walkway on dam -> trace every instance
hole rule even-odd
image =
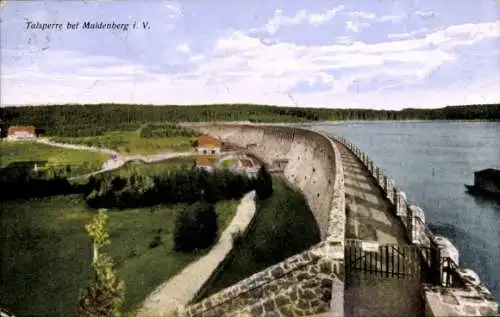
[[[356,156],[342,144],[335,141],[336,145],[340,152],[344,171],[344,181],[346,193],[346,211],[347,215],[346,228],[346,239],[353,239],[365,241],[376,241],[381,244],[409,244],[408,238],[401,222],[394,214],[390,203],[382,189],[377,185],[377,181]],[[388,277],[368,272],[352,271],[348,276],[346,275],[344,295],[344,313],[346,317],[364,317],[371,316],[375,317],[412,316],[422,316],[420,295],[421,283],[418,278],[406,278]]]
[[[356,156],[342,144],[335,142],[341,154],[344,172],[344,180],[346,195],[346,210],[347,214],[346,235],[346,239],[354,239],[366,241],[376,241],[382,244],[408,244],[409,242],[402,224],[392,211],[391,205],[384,192],[378,186],[376,181],[371,174]]]

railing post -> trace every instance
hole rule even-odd
[[[384,176],[384,190],[390,201],[392,202],[392,201],[389,197],[389,179],[385,174]]]
[[[400,193],[400,210],[401,216],[405,217],[406,219],[406,224],[405,224],[408,228],[408,208],[405,196],[401,190]]]
[[[413,244],[414,228],[414,221],[413,212],[411,208],[408,208],[410,207],[406,205],[406,210],[407,228],[408,236],[410,240],[410,243]]]
[[[407,216],[407,211],[406,213],[404,209],[406,208],[405,200],[402,192],[399,188],[395,187],[394,188],[395,197],[394,197],[396,209],[396,215],[399,216]],[[407,225],[405,222],[405,226]]]
[[[394,205],[395,211],[397,216],[400,216],[399,207],[400,207],[399,194],[399,189],[395,186],[393,187]]]

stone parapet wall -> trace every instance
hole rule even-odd
[[[303,253],[296,255],[253,275],[248,278],[205,299],[200,302],[187,307],[180,315],[187,317],[262,316],[267,316],[271,314],[275,316],[303,316],[330,311],[330,305],[332,298],[344,299],[342,294],[332,294],[333,285],[343,285],[343,245],[323,241]],[[336,249],[336,254],[340,255],[340,259],[335,259],[331,250]]]
[[[425,316],[491,316],[497,314],[498,304],[493,296],[484,283],[482,283],[476,273],[469,269],[459,268],[459,252],[449,239],[434,235],[425,224],[425,214],[422,208],[409,203],[404,192],[398,188],[393,180],[387,177],[382,169],[376,166],[371,159],[354,144],[342,137],[335,137],[334,139],[346,146],[350,151],[354,153],[363,164],[370,171],[393,205],[395,213],[401,221],[411,242],[422,247],[429,247],[436,246],[440,249],[441,265],[441,275],[442,285],[432,286],[427,284],[424,288],[423,294],[425,305]],[[445,284],[445,281],[451,283],[452,285]]]

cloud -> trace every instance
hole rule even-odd
[[[147,2],[139,8],[128,2],[80,5],[65,2],[57,7],[59,19],[70,14],[92,20],[104,14],[106,8],[118,8],[113,14],[132,21],[147,18],[152,26],[150,31],[128,32],[124,38],[117,39],[108,32],[61,32],[52,34],[50,47],[43,49],[40,42],[28,44],[25,30],[15,24],[9,25],[5,32],[14,36],[2,38],[1,61],[1,104],[112,102],[161,104],[226,103],[238,102],[291,105],[354,107],[367,106],[376,108],[396,104],[400,107],[415,106],[437,106],[475,100],[500,101],[500,93],[494,88],[500,85],[498,41],[500,22],[477,23],[482,19],[465,17],[459,21],[450,15],[430,22],[414,17],[431,15],[414,9],[403,12],[391,5],[383,10],[369,6],[360,6],[359,11],[347,10],[342,6],[330,7],[326,10],[296,9],[292,12],[279,9],[263,20],[254,18],[264,16],[264,8],[252,6],[242,8],[225,3],[222,15],[204,2],[182,2],[182,5],[170,2]],[[21,16],[43,17],[44,4],[21,11]],[[404,17],[411,17],[408,24],[400,25]],[[437,20],[448,23],[439,27],[434,24]],[[40,41],[46,33],[36,32]]]
[[[179,44],[176,49],[180,52],[185,53],[187,54],[191,52],[189,45],[190,44],[184,43],[183,44]]]
[[[445,50],[450,50],[460,46],[473,44],[485,39],[500,37],[500,21],[495,22],[483,23],[472,24],[473,23],[450,26],[440,31],[435,32],[426,36],[428,42],[441,47]]]
[[[387,22],[396,23],[401,21],[406,15],[401,14],[399,15],[388,15],[380,17],[375,20],[378,22]]]
[[[170,1],[164,4],[165,9],[169,12],[168,15],[169,18],[173,19],[177,19],[183,16],[182,6],[180,2],[172,1]]]
[[[417,11],[416,10],[415,15],[424,19],[428,19],[433,18],[438,16],[440,15],[432,11]]]
[[[363,19],[367,20],[371,20],[377,17],[376,16],[374,13],[372,13],[361,11],[355,11],[353,12],[345,12],[344,14],[350,17]]]
[[[272,35],[276,34],[281,28],[286,27],[300,25],[306,23],[316,27],[333,19],[338,13],[344,9],[344,5],[339,5],[323,13],[309,13],[304,9],[299,10],[292,16],[287,16],[283,15],[283,11],[280,9],[275,10],[274,14],[268,22],[264,25],[258,28],[252,28],[249,33],[253,33],[265,31],[269,34]]]
[[[362,28],[368,27],[370,24],[368,23],[352,21],[347,21],[345,22],[346,30],[356,33],[360,32]]]
[[[417,29],[410,32],[400,33],[394,33],[388,34],[388,38],[391,39],[399,39],[414,38],[418,35],[425,33],[429,33],[430,29],[428,28],[419,28],[421,29]]]
[[[335,7],[323,14],[314,13],[309,15],[308,18],[308,22],[312,25],[317,26],[321,24],[331,20],[336,16],[338,12],[342,11],[344,8],[343,4]]]
[[[355,43],[353,37],[349,36],[337,36],[336,39],[335,43],[338,44],[342,44],[347,45]]]

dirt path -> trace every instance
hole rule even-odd
[[[232,234],[240,231],[244,231],[251,221],[255,213],[256,208],[255,201],[255,192],[253,191],[244,196],[237,208],[237,212],[229,225],[224,231],[216,245],[211,250],[208,254],[187,266],[184,270],[158,287],[144,302],[143,306],[136,317],[144,317],[165,316],[174,311],[179,307],[185,306],[197,293],[220,263],[228,254],[232,247]]]

